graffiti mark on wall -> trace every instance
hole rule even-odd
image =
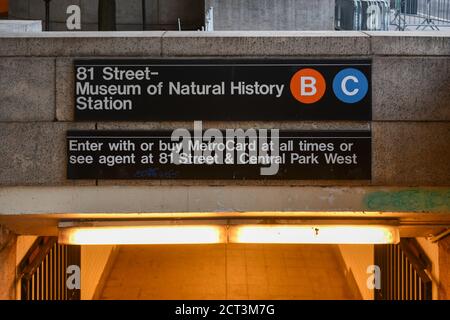
[[[379,191],[370,193],[365,196],[363,202],[367,209],[379,211],[432,211],[437,212],[450,211],[450,189],[436,190],[408,189],[410,190],[392,191]]]

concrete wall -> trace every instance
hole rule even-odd
[[[374,245],[338,245],[339,251],[342,259],[346,277],[349,284],[354,283],[355,287],[353,290],[357,290],[360,295],[360,298],[366,300],[374,300],[374,290],[367,287],[367,281],[370,275],[367,272],[368,267],[374,264]]]
[[[448,221],[450,182],[450,90],[450,33],[442,32],[417,33],[301,32],[200,32],[96,33],[0,34],[0,184],[0,220],[10,214],[14,215],[40,213],[63,213],[65,218],[104,212],[110,215],[124,213],[139,217],[141,213],[166,213],[183,212],[187,215],[200,212],[224,213],[252,211],[256,217],[263,211],[282,212],[288,212],[329,211],[329,217],[340,211],[350,210],[361,217],[381,217],[380,213],[412,211],[422,213],[421,218],[436,210],[440,213],[438,222]],[[66,161],[65,132],[70,129],[171,129],[183,126],[190,127],[193,123],[173,122],[120,123],[73,122],[73,60],[77,58],[110,57],[282,57],[320,59],[370,58],[373,62],[373,122],[315,122],[307,121],[285,122],[207,122],[204,127],[278,127],[284,129],[371,129],[373,137],[373,177],[371,181],[143,181],[68,181],[65,172]],[[15,237],[11,242],[14,250],[0,251],[0,296],[14,296],[8,288],[15,268]],[[9,222],[23,227],[34,218],[26,216],[25,221],[14,216]],[[43,225],[43,220],[33,219],[37,225]],[[409,222],[419,218],[409,216]]]
[[[14,300],[16,296],[15,289],[16,261],[16,250],[17,236],[3,225],[0,225],[0,300]]]
[[[116,246],[108,245],[101,246],[81,246],[81,299],[84,300],[98,299],[100,294],[103,289],[104,283],[114,262]]]
[[[22,260],[37,238],[37,236],[29,235],[31,236],[18,236],[17,239],[16,261],[16,265],[18,266]]]
[[[203,0],[146,0],[146,12],[147,30],[178,30],[177,18],[180,18],[183,30],[195,30],[200,29],[204,22]],[[66,11],[67,7],[72,4],[80,6],[81,12],[82,31],[98,30],[97,16],[98,6],[98,0],[55,0],[50,2],[50,31],[63,31],[67,30],[66,25],[67,16]],[[131,30],[142,30],[142,9],[141,0],[116,0],[116,13],[117,29],[122,31]],[[30,19],[45,20],[45,10],[44,1],[40,0],[10,0],[9,18],[16,19]]]
[[[29,235],[19,235],[18,237],[17,235],[16,248],[16,267],[18,267],[20,263],[37,238],[37,236]],[[20,300],[21,298],[21,281],[16,281],[16,299]]]
[[[334,30],[335,0],[229,0],[205,0],[205,10],[213,6],[214,10],[214,30]]]
[[[370,58],[373,62],[373,122],[284,122],[206,123],[205,126],[226,127],[248,127],[261,126],[288,129],[372,129],[373,141],[373,177],[371,181],[267,181],[232,182],[250,185],[317,185],[337,186],[341,185],[386,186],[449,186],[450,176],[449,148],[450,122],[450,34],[443,32],[414,34],[406,33],[371,34],[348,32],[222,32],[212,33],[190,32],[152,32],[148,33],[106,33],[99,37],[98,33],[46,33],[42,35],[2,35],[0,39],[0,135],[2,142],[0,146],[0,186],[12,186],[109,185],[118,182],[89,180],[71,181],[66,179],[65,131],[71,129],[144,128],[148,129],[190,127],[193,123],[171,122],[122,123],[73,122],[73,59],[79,57],[149,57],[228,56],[232,57],[283,56],[302,58]],[[224,181],[145,181],[132,184],[155,185],[221,185],[231,183]],[[129,184],[124,180],[118,184]]]

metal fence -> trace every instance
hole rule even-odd
[[[435,30],[440,30],[441,27],[450,27],[450,0],[390,0],[391,12],[391,25],[397,30],[424,30],[428,29]]]
[[[379,266],[381,271],[380,288],[375,290],[375,300],[432,300],[432,280],[430,276],[431,263],[415,239],[403,238],[399,244],[375,245],[374,257],[375,265]]]
[[[71,265],[80,265],[80,246],[58,245],[56,237],[38,237],[22,260],[18,267],[18,272],[17,277],[20,282],[21,296],[22,300],[80,300],[80,289],[71,289],[67,287],[67,267]]]

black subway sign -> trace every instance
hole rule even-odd
[[[194,120],[356,120],[371,121],[371,62],[367,60],[338,60],[254,59],[90,59],[75,61],[75,120],[94,121],[123,121]]]
[[[67,179],[214,179],[259,180],[263,179],[324,180],[371,180],[371,131],[284,131],[260,129],[234,129],[224,130],[214,129],[191,131],[184,129],[179,129],[172,131],[68,131],[67,136]]]

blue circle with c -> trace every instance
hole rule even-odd
[[[368,91],[368,81],[365,75],[360,71],[356,69],[352,68],[347,68],[337,73],[333,81],[333,89],[334,93],[338,99],[345,103],[352,104],[361,101],[366,95]]]

